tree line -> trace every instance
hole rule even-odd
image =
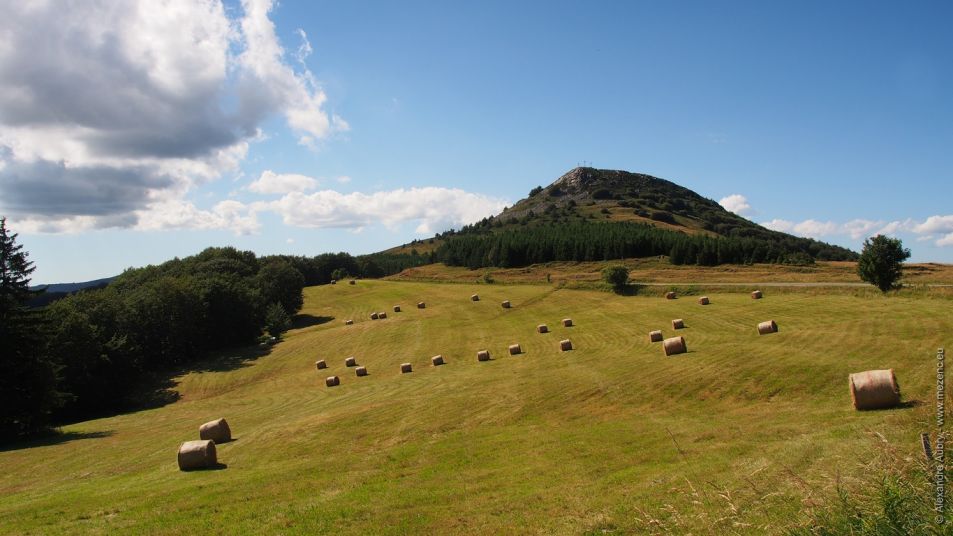
[[[533,226],[490,232],[466,232],[447,235],[434,253],[435,260],[450,265],[468,267],[472,269],[492,266],[503,267],[518,267],[554,261],[597,261],[666,255],[674,265],[693,264],[707,266],[724,264],[775,263],[807,264],[819,260],[856,260],[857,254],[847,249],[808,239],[779,234],[775,237],[712,237],[698,234],[692,235],[655,227],[647,224],[618,222],[606,223],[575,222]]]

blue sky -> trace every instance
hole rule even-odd
[[[0,75],[8,89],[0,91],[0,207],[36,263],[35,282],[66,282],[113,275],[125,268],[192,254],[210,245],[232,245],[262,253],[372,252],[494,213],[584,161],[596,167],[643,172],[672,180],[770,227],[859,249],[864,237],[881,231],[901,237],[919,261],[953,262],[953,40],[947,26],[953,15],[950,3],[804,2],[616,2],[344,3],[248,0],[224,4],[183,2],[179,9],[107,9],[90,4],[16,9],[0,26],[9,43],[43,32],[53,44],[41,49],[0,46]]]

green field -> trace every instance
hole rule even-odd
[[[884,468],[886,450],[899,459],[920,459],[919,432],[933,429],[936,348],[949,345],[953,319],[950,299],[784,293],[756,301],[740,293],[710,294],[712,304],[703,308],[690,296],[678,300],[526,285],[481,285],[362,281],[357,284],[305,288],[305,326],[291,331],[266,356],[215,364],[177,379],[181,399],[164,407],[67,426],[59,440],[7,446],[0,450],[0,532],[13,534],[134,533],[187,534],[333,533],[338,534],[582,534],[668,532],[707,534],[778,532],[801,523],[840,486],[861,489]],[[856,412],[851,407],[846,380],[849,372],[894,367],[907,405],[890,411]],[[198,438],[198,425],[219,416],[227,418],[237,440],[218,446],[224,469],[184,473],[177,470],[175,454],[180,442]],[[666,358],[646,334],[654,328],[672,336],[672,318],[685,318],[688,354]],[[781,332],[759,337],[755,325],[766,319],[776,319]],[[352,354],[371,374],[359,379],[342,362]],[[341,376],[341,386],[326,389],[323,379],[332,373]],[[577,349],[563,353],[557,348],[560,338],[570,338]],[[494,360],[478,363],[475,352],[488,348]],[[326,358],[331,368],[318,374],[313,361]],[[523,355],[508,356],[510,343],[522,344]],[[445,355],[446,366],[429,366],[434,354]],[[372,311],[388,311],[387,320],[370,321]],[[414,373],[401,375],[401,362],[412,362]],[[547,323],[552,333],[535,334],[538,323]],[[565,329],[558,321],[570,316],[577,325]],[[499,307],[504,298],[513,302],[510,311]]]

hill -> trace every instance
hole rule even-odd
[[[498,265],[501,260],[490,253],[492,239],[477,244],[472,240],[466,243],[460,237],[510,235],[509,243],[524,240],[528,244],[549,240],[554,250],[534,255],[530,252],[517,253],[518,261],[513,266],[542,262],[572,260],[607,260],[612,258],[666,255],[676,264],[714,264],[765,262],[808,264],[814,260],[856,260],[857,254],[845,248],[770,230],[726,210],[717,203],[675,183],[647,175],[623,171],[575,168],[546,187],[533,188],[528,197],[507,208],[501,213],[460,229],[441,234],[431,239],[406,244],[385,253],[432,253],[434,260],[473,267]],[[604,240],[605,249],[582,254],[568,246],[558,248],[556,242],[568,235],[587,235],[586,240]],[[617,244],[628,239],[634,244],[627,248],[618,249]],[[612,224],[612,228],[592,226],[604,223]]]
[[[177,400],[162,407],[65,426],[60,437],[0,447],[0,534],[136,533],[426,534],[762,534],[809,526],[830,507],[863,513],[865,524],[885,519],[876,502],[883,495],[896,534],[912,533],[911,524],[933,505],[926,476],[918,472],[919,432],[934,430],[935,351],[953,329],[947,300],[881,296],[874,290],[858,295],[771,294],[756,302],[740,294],[713,294],[707,308],[690,299],[669,300],[527,285],[474,285],[360,281],[356,284],[307,287],[300,323],[264,355],[252,349],[223,352],[194,372],[176,378]],[[907,405],[892,410],[856,412],[851,407],[845,378],[850,372],[894,367]],[[236,440],[218,447],[222,470],[182,473],[176,469],[175,450],[181,442],[197,438],[199,424],[220,416],[229,419]],[[671,318],[685,318],[689,354],[668,358],[645,337],[649,329],[667,329]],[[759,338],[754,325],[768,318],[776,320],[781,332]],[[359,379],[342,362],[352,354],[371,374]],[[571,338],[576,349],[562,354],[556,347],[561,338]],[[429,356],[440,353],[448,359],[444,367],[429,367]],[[341,386],[326,389],[323,377],[339,374]],[[371,322],[368,313],[387,309],[389,319]],[[478,363],[475,351],[487,348],[494,360]],[[554,332],[540,336],[533,328],[544,321]],[[510,343],[520,343],[525,354],[508,356]],[[316,359],[327,359],[328,371],[314,371]],[[413,363],[413,373],[399,374],[402,362]],[[568,315],[576,326],[564,329],[558,321]],[[390,313],[393,304],[403,304],[403,313]]]

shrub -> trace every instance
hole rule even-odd
[[[622,265],[615,265],[611,266],[608,266],[602,270],[603,280],[612,287],[615,292],[620,293],[623,291],[628,282],[629,274],[629,269]]]

